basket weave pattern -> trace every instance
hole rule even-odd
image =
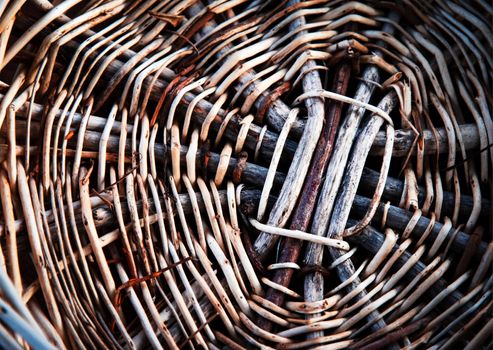
[[[147,349],[361,349],[476,349],[492,347],[492,277],[493,247],[491,206],[493,166],[493,33],[491,27],[493,7],[485,1],[312,1],[65,0],[14,0],[0,3],[0,202],[0,348],[11,349]]]

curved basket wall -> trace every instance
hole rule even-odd
[[[289,1],[87,0],[14,0],[0,3],[0,194],[1,204],[0,247],[0,348],[203,349],[381,349],[476,349],[492,347],[492,223],[493,123],[492,118],[493,34],[491,28],[493,7],[486,1]]]

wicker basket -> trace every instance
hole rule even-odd
[[[493,162],[492,82],[493,78],[493,6],[484,0],[367,2],[218,0],[210,3],[182,0],[14,0],[0,2],[0,114],[2,167],[0,171],[1,224],[0,229],[0,348],[11,349],[145,349],[360,349],[476,349],[492,347],[492,274],[493,246],[491,209]]]

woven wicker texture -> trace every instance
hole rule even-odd
[[[479,349],[492,347],[492,274],[493,246],[491,209],[493,162],[493,58],[492,5],[485,0],[404,1],[266,1],[222,0],[208,2],[183,0],[0,0],[0,254],[0,348],[11,349],[364,349]]]

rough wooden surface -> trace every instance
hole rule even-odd
[[[305,178],[322,130],[324,119],[325,108],[323,99],[319,97],[307,99],[305,103],[308,115],[306,124],[303,130],[303,134],[298,144],[285,181],[278,198],[278,201],[271,212],[267,221],[268,225],[273,225],[281,227],[285,226],[292,212],[300,194]],[[265,233],[261,233],[254,243],[254,247],[257,254],[262,258],[266,256],[272,249],[277,240],[276,237]],[[322,89],[319,73],[314,70],[310,70],[302,77],[303,92],[312,91]],[[294,30],[305,23],[304,17],[300,17],[290,24],[290,28]],[[309,70],[317,64],[313,60],[308,60],[305,64],[304,69]],[[297,3],[297,1],[290,1],[287,5],[292,5]]]
[[[290,227],[292,229],[305,230],[309,227],[316,202],[317,195],[320,188],[324,171],[331,154],[336,133],[342,111],[342,103],[338,102],[330,102],[328,108],[324,125],[307,178],[305,182],[299,202],[295,210]],[[281,242],[280,254],[278,262],[297,262],[302,248],[303,242],[295,239],[287,239]],[[349,82],[350,72],[350,65],[344,64],[338,70],[334,83],[334,91],[343,94],[347,91],[347,86]],[[276,271],[272,279],[276,283],[286,287],[288,286],[294,273],[294,269],[281,269]],[[274,289],[270,288],[267,293],[267,299],[278,305],[282,305],[285,298],[284,293]],[[260,322],[264,321],[263,328],[268,329],[272,326],[261,318]]]

